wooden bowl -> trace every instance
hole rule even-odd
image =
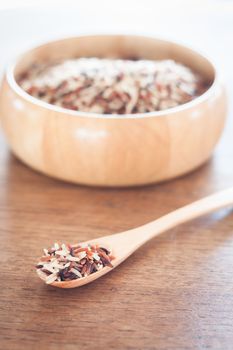
[[[226,99],[224,89],[220,82],[215,68],[211,62],[198,53],[188,48],[175,43],[148,37],[116,35],[86,36],[65,39],[48,43],[27,52],[7,69],[1,89],[0,98],[0,114],[3,128],[13,153],[26,164],[43,173],[63,180],[81,184],[107,186],[127,186],[148,184],[176,177],[197,168],[209,158],[222,132],[226,114]],[[188,66],[201,74],[207,80],[212,82],[211,86],[203,95],[188,103],[164,111],[133,115],[105,115],[72,111],[48,104],[31,96],[21,89],[14,78],[34,62],[46,62],[55,60],[81,56],[88,57],[105,57],[163,59],[171,58]]]

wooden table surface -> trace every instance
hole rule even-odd
[[[0,350],[61,349],[69,350],[78,349],[161,349],[216,349],[231,350],[233,346],[233,214],[231,210],[223,210],[174,229],[151,241],[115,270],[92,284],[73,290],[60,290],[44,285],[36,276],[34,265],[41,253],[42,248],[51,245],[54,241],[75,242],[119,232],[143,224],[177,208],[218,190],[233,186],[233,165],[232,108],[230,108],[228,122],[223,136],[211,160],[195,172],[173,181],[157,185],[131,189],[109,189],[91,188],[67,184],[48,178],[29,169],[12,156],[0,131],[0,246],[1,276],[0,299]],[[233,101],[233,88],[229,92],[230,101]],[[233,55],[227,59],[232,63]]]

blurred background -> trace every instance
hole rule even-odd
[[[233,95],[232,83],[233,79],[233,71],[232,67],[233,57],[232,41],[233,31],[233,1],[229,0],[121,0],[39,0],[0,0],[0,45],[1,49],[0,62],[0,78],[7,63],[16,55],[25,50],[42,42],[61,37],[80,34],[105,33],[126,33],[151,35],[178,41],[201,51],[212,59],[219,67],[223,78],[226,82],[229,95]],[[217,155],[219,150],[227,156],[228,149],[233,147],[230,143],[231,137],[223,137],[217,148],[215,155]],[[224,136],[230,136],[233,125],[233,120],[229,116]],[[221,167],[222,157],[215,157],[215,164]],[[232,110],[231,104],[232,98],[228,109]]]
[[[31,45],[35,45],[39,42],[59,37],[84,33],[123,33],[148,34],[177,40],[183,43],[196,47],[210,55],[224,69],[231,66],[232,58],[231,48],[232,42],[233,4],[231,0],[125,0],[68,0],[64,1],[58,0],[24,0],[0,0],[0,43],[1,47],[0,64],[1,71],[8,59]],[[233,74],[231,69],[227,69],[228,74],[227,79]]]

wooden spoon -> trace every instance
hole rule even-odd
[[[209,196],[185,206],[170,213],[156,220],[134,229],[88,241],[84,243],[93,243],[111,249],[115,258],[112,262],[113,268],[119,265],[145,243],[162,233],[181,224],[219,209],[233,204],[233,188],[228,189]],[[104,267],[103,269],[91,274],[86,277],[68,281],[54,282],[50,285],[61,288],[70,288],[79,287],[95,280],[104,275],[113,269],[109,267]],[[44,274],[39,270],[36,271],[41,279],[45,280]]]

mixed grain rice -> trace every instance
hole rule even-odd
[[[202,78],[187,67],[172,60],[160,60],[162,61],[142,60],[102,59],[98,58],[78,58],[45,65],[34,65],[27,71],[22,74],[18,77],[18,83],[27,93],[48,103],[72,110],[105,114],[123,114],[142,113],[167,109],[190,101],[204,92],[207,87]]]
[[[113,267],[111,262],[114,258],[109,250],[105,248],[90,244],[81,244],[74,246],[55,243],[53,247],[49,249],[44,249],[44,254],[36,266],[44,275],[46,283],[50,284],[54,282],[68,281],[78,279],[89,275],[102,269],[106,266]]]

